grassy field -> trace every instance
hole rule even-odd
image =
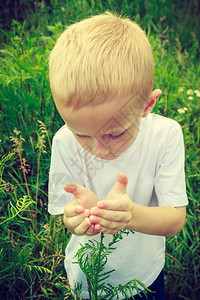
[[[167,240],[166,266],[165,271],[167,299],[172,300],[178,299],[197,300],[200,292],[199,284],[200,280],[200,188],[199,184],[200,170],[200,124],[199,119],[200,107],[199,22],[198,1],[121,1],[88,1],[84,0],[50,1],[8,1],[3,4],[1,13],[0,86],[0,104],[1,134],[0,152],[1,156],[0,169],[0,248],[0,299],[73,299],[68,286],[66,275],[63,265],[64,251],[70,237],[63,225],[62,218],[50,216],[47,211],[47,189],[52,137],[63,123],[58,114],[53,103],[48,80],[48,55],[59,35],[67,25],[86,17],[109,9],[124,14],[137,21],[146,31],[152,47],[155,61],[155,87],[162,90],[162,96],[153,111],[176,120],[181,124],[184,133],[186,156],[186,180],[189,203],[187,210],[187,221],[181,233]]]

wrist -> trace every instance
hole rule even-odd
[[[131,200],[131,210],[130,208],[131,217],[128,223],[127,224],[125,229],[132,230],[134,230],[134,211],[135,209],[134,204]]]

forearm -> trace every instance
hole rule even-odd
[[[184,224],[185,220],[186,211],[185,207],[172,207],[168,206],[160,207],[147,207],[140,205],[134,203],[132,210],[132,217],[126,228],[135,231],[148,234],[165,236],[168,237],[172,236],[178,233],[182,228]]]

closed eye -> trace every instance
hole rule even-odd
[[[117,139],[121,137],[125,134],[126,131],[123,131],[123,132],[117,135],[111,135],[113,134],[110,135],[112,139]]]
[[[121,133],[117,135],[109,134],[107,134],[102,136],[104,140],[111,139],[117,139],[121,137],[125,134],[126,130]],[[89,137],[91,136],[83,135],[76,134],[77,137],[83,139],[91,138]]]
[[[82,135],[76,134],[77,137],[82,138],[90,138],[90,136],[84,135]]]

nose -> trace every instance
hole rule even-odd
[[[99,139],[95,138],[94,137],[92,146],[94,155],[95,155],[99,157],[103,157],[109,154],[111,150],[109,146]]]

